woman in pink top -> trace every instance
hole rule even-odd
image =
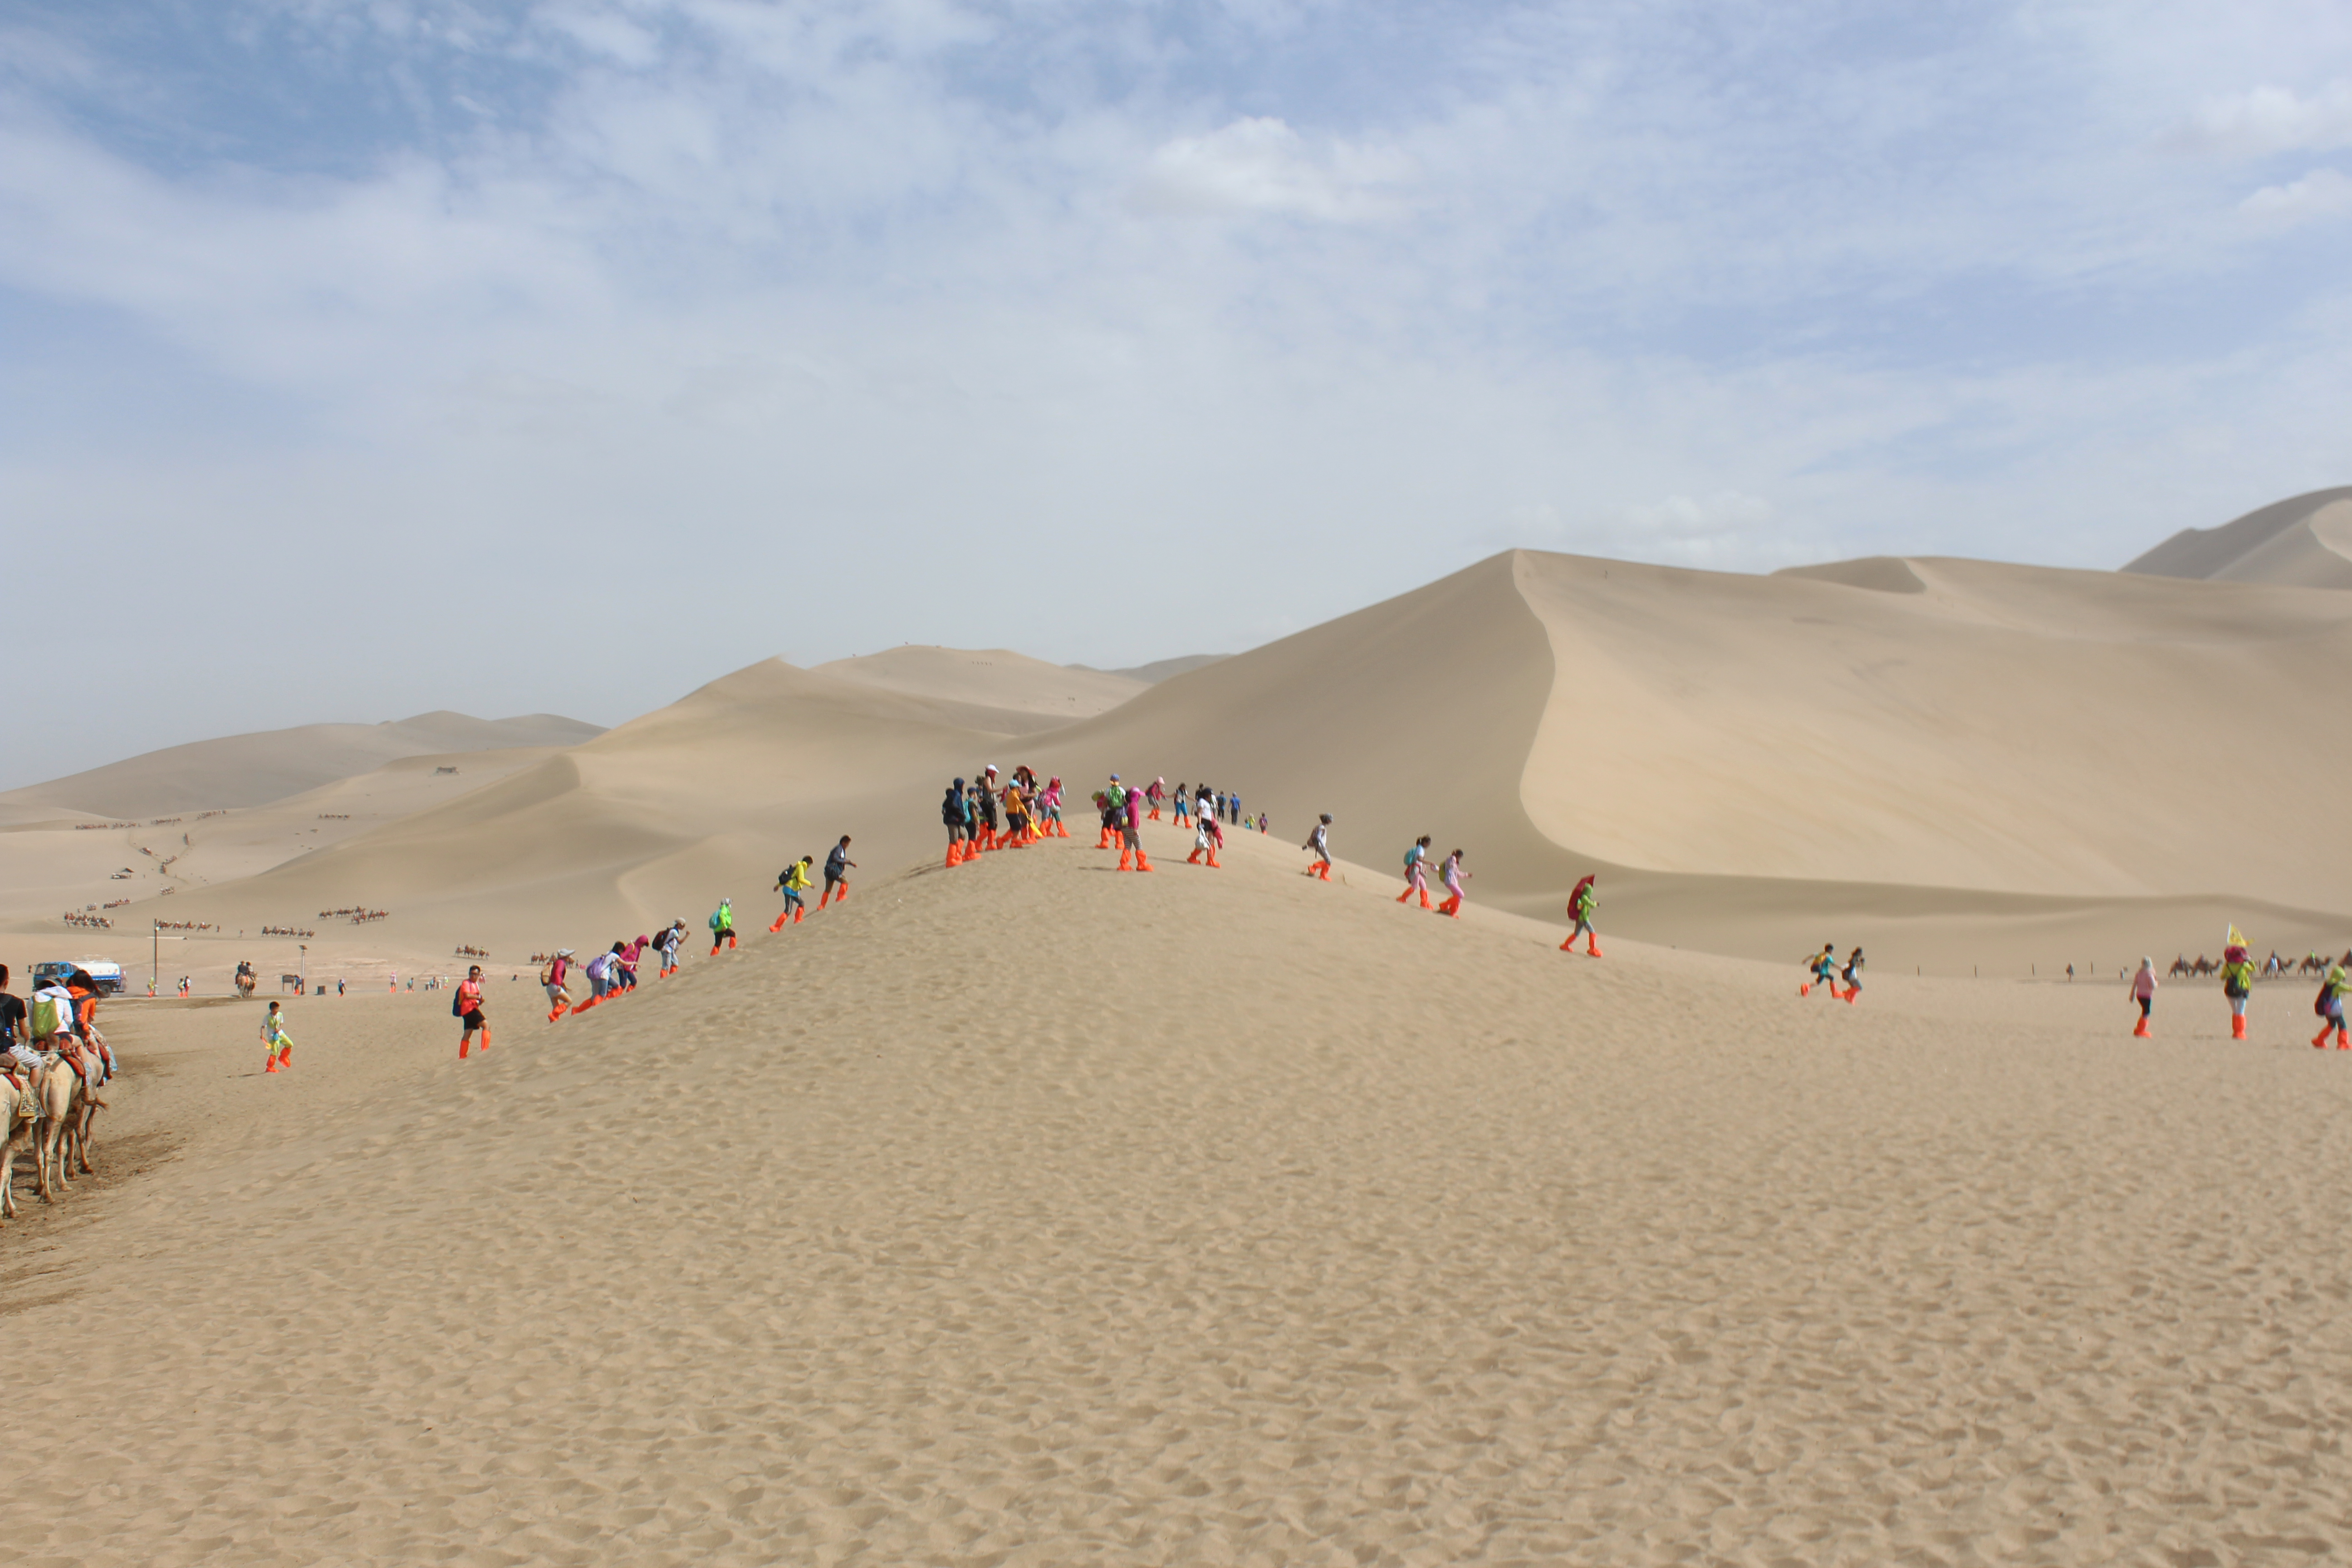
[[[2137,1003],[2140,1016],[2133,1033],[2136,1037],[2152,1037],[2150,1016],[2154,998],[2158,984],[2152,959],[2144,956],[2139,969],[2130,983],[2129,994]]]

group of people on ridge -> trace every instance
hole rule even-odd
[[[1000,784],[998,771],[992,763],[970,783],[959,776],[947,788],[940,806],[949,842],[945,866],[952,868],[991,850],[1022,847],[1045,837],[1069,837],[1062,820],[1063,784],[1057,776],[1040,786],[1033,769],[1017,765],[1010,780]]]

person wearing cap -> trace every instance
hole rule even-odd
[[[574,950],[562,947],[553,959],[542,969],[541,978],[551,1005],[548,1020],[552,1024],[571,1009],[571,1000],[566,983]]]
[[[662,956],[659,977],[666,978],[677,972],[678,964],[678,953],[684,940],[687,928],[683,917],[677,917],[671,927],[663,932],[657,944]]]
[[[1332,863],[1328,843],[1328,829],[1332,822],[1331,814],[1320,814],[1317,826],[1312,830],[1309,839],[1301,846],[1303,849],[1312,852],[1317,858],[1305,873],[1328,881]]]
[[[723,944],[732,950],[736,945],[736,933],[732,925],[731,899],[722,898],[719,905],[709,919],[708,925],[713,936],[712,956],[716,956]]]
[[[1161,821],[1162,805],[1165,796],[1165,784],[1164,775],[1155,777],[1152,784],[1147,786],[1144,793],[1149,807],[1149,821]]]
[[[452,1011],[463,1023],[458,1059],[467,1059],[476,1033],[480,1033],[482,1050],[486,1053],[490,1046],[490,1032],[484,1009],[483,973],[481,967],[478,964],[469,966],[468,975],[458,986]]]

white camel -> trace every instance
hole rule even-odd
[[[43,1107],[37,1080],[30,1071],[12,1057],[0,1052],[0,1126],[5,1129],[0,1135],[0,1217],[16,1218],[16,1209],[13,1196],[13,1176],[17,1152],[35,1143]]]

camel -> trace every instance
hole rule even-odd
[[[13,1058],[0,1057],[0,1125],[5,1125],[5,1136],[0,1138],[0,1217],[15,1218],[17,1211],[13,1197],[13,1173],[18,1151],[35,1145],[43,1103],[36,1079]]]
[[[44,1075],[40,1087],[46,1121],[37,1148],[38,1192],[45,1201],[53,1201],[52,1174],[59,1185],[69,1185],[74,1168],[86,1174],[95,1173],[88,1159],[88,1141],[95,1111],[107,1104],[94,1096],[84,1076],[83,1064],[87,1058],[80,1042],[60,1036],[61,1054]]]

